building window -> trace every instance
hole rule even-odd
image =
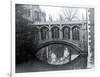
[[[41,30],[41,40],[45,40],[49,39],[49,29],[46,27],[42,27]]]
[[[34,27],[32,31],[33,40],[39,40],[39,29]]]
[[[59,28],[58,27],[54,27],[50,30],[52,30],[52,38],[54,39],[58,39],[59,37]]]
[[[73,40],[80,40],[80,36],[79,31],[80,33],[80,28],[77,26],[76,26],[72,28],[72,32]]]
[[[68,40],[69,38],[70,40],[70,28],[66,26],[66,27],[63,28],[63,38]]]

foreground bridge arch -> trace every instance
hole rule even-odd
[[[71,43],[63,41],[50,41],[43,43],[38,46],[34,51],[35,54],[40,50],[45,47],[49,46],[50,45],[56,44],[60,44],[72,47],[74,49],[82,55],[87,55],[87,53],[82,50],[82,49],[75,45],[74,45]]]

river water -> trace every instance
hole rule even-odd
[[[79,56],[79,53],[74,49],[68,46],[57,44],[52,44],[54,45],[50,45],[46,47],[41,49],[41,50],[37,52],[36,56],[41,60],[48,63],[48,64],[55,65],[60,65],[68,63],[72,61]]]

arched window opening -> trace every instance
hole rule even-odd
[[[54,39],[58,39],[59,37],[59,28],[57,27],[53,27],[52,30],[52,38]]]
[[[47,27],[43,27],[42,29],[41,27],[41,40],[45,40],[49,39],[49,29]]]
[[[79,31],[80,33],[80,28],[76,26],[75,27],[74,26],[72,30],[73,40],[80,40],[80,35]]]
[[[69,38],[70,40],[70,28],[68,27],[64,27],[63,30],[63,38],[68,40]]]
[[[39,29],[34,27],[32,31],[33,40],[35,40],[33,41],[39,40]]]

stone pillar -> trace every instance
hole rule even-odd
[[[83,35],[84,31],[84,22],[82,22],[82,26],[80,28],[80,35],[81,47],[83,50],[84,46],[84,33]]]
[[[48,48],[47,46],[46,49],[46,54],[47,56],[46,56],[48,60]]]
[[[39,29],[39,40],[41,40],[41,31]]]
[[[72,33],[72,27],[70,27],[70,40],[73,40]]]
[[[52,38],[52,33],[51,28],[51,24],[49,24],[49,40],[53,39]]]
[[[60,24],[59,36],[60,39],[62,39],[63,35],[62,28],[62,24]]]
[[[79,34],[79,39],[82,43],[83,39],[82,37],[83,35],[83,24],[84,26],[83,22],[81,27],[80,25]]]

